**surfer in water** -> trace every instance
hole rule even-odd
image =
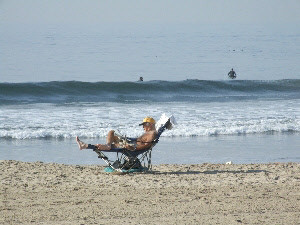
[[[234,79],[236,78],[236,74],[234,70],[233,71],[233,67],[230,72],[228,74],[229,78]]]
[[[87,144],[83,142],[77,137],[76,136],[76,141],[78,145],[80,150],[84,149],[88,149],[92,148],[93,150],[94,146],[96,146],[98,150],[110,150],[113,148],[122,148],[124,147],[129,150],[143,150],[148,148],[154,143],[152,143],[155,138],[157,134],[155,127],[155,121],[154,119],[150,117],[146,117],[140,125],[139,123],[140,127],[142,125],[145,132],[144,134],[137,138],[136,145],[135,147],[131,145],[121,146],[120,144],[120,140],[119,136],[116,135],[114,130],[109,131],[107,136],[107,140],[106,144],[99,144],[93,145]]]

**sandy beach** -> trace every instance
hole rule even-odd
[[[152,173],[142,173],[119,175],[103,172],[103,166],[94,165],[90,166],[69,165],[50,163],[36,162],[32,163],[8,160],[2,160],[0,164],[1,193],[0,208],[0,224],[294,224],[299,224],[300,218],[300,163],[244,164],[230,164],[164,165],[154,165]]]

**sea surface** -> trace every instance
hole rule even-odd
[[[0,159],[53,162],[72,164],[96,164],[101,163],[93,151],[79,151],[75,140],[76,136],[89,143],[104,143],[108,130],[113,129],[127,136],[134,137],[141,135],[143,131],[138,125],[144,117],[150,116],[158,120],[163,113],[174,116],[178,124],[173,129],[164,133],[153,154],[153,163],[224,163],[228,161],[235,163],[291,162],[300,162],[300,68],[299,59],[300,33],[292,29],[285,32],[277,32],[260,28],[234,30],[201,28],[161,29],[122,30],[98,29],[65,30],[56,26],[42,29],[7,27],[1,31],[0,43],[3,51],[0,80]],[[233,67],[237,70],[237,80],[227,79],[227,73]],[[137,81],[140,76],[145,77],[143,82]]]
[[[165,151],[160,163],[195,163],[196,157],[198,163],[207,161],[222,162],[228,160],[237,162],[300,161],[299,154],[300,138],[300,80],[250,81],[246,80],[214,81],[193,80],[177,81],[157,81],[140,82],[88,82],[70,81],[34,83],[0,83],[0,122],[1,158],[24,160],[27,154],[26,160],[34,160],[37,155],[36,151],[39,147],[43,152],[44,156],[39,161],[49,161],[48,157],[58,150],[64,152],[66,163],[74,163],[67,158],[78,150],[75,141],[76,135],[91,143],[104,143],[107,132],[112,128],[120,133],[132,137],[142,135],[142,129],[138,125],[145,116],[151,116],[158,120],[163,113],[174,116],[178,123],[172,130],[164,132],[161,138],[163,143],[157,146]],[[72,160],[78,164],[83,161],[81,153],[79,158]],[[215,152],[210,158],[202,157],[208,152]],[[238,155],[242,152],[247,153],[245,158]],[[248,155],[254,155],[258,156],[250,160]],[[53,162],[59,161],[55,156]],[[89,160],[85,163],[95,163]],[[261,152],[265,153],[261,159]],[[281,153],[278,155],[278,146]],[[275,154],[277,157],[269,157]],[[226,151],[228,155],[223,156]]]

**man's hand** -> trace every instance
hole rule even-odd
[[[128,144],[128,142],[125,146],[126,149],[131,150],[135,150],[135,146],[132,144]]]

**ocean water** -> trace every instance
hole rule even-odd
[[[121,26],[88,26],[67,26],[55,24],[44,26],[1,24],[0,35],[1,62],[0,67],[1,74],[0,82],[21,82],[78,81],[92,82],[105,81],[136,81],[142,75],[145,81],[155,80],[178,81],[189,79],[208,80],[226,80],[228,71],[234,68],[239,80],[263,80],[300,79],[299,69],[300,35],[299,24],[271,25],[267,26],[251,25],[205,25],[201,24],[167,25]]]
[[[142,134],[142,129],[138,125],[145,116],[151,116],[158,120],[163,113],[174,116],[178,123],[172,130],[164,132],[158,147],[156,163],[192,163],[232,161],[240,163],[284,161],[299,161],[300,133],[300,80],[252,81],[214,81],[186,80],[184,81],[109,82],[80,82],[76,81],[64,82],[22,83],[2,83],[0,95],[0,122],[1,158],[34,161],[58,162],[74,164],[84,164],[97,163],[97,158],[91,159],[91,153],[84,154],[78,151],[74,140],[77,135],[89,143],[104,143],[107,132],[113,129],[133,138]]]
[[[258,28],[247,30],[246,28],[217,30],[205,28],[155,29],[98,29],[64,30],[60,26],[40,29],[6,28],[1,31],[0,41],[2,51],[0,85],[0,159],[12,159],[26,161],[39,161],[75,164],[89,164],[100,163],[95,154],[88,151],[79,151],[74,140],[77,135],[88,143],[103,143],[108,130],[113,129],[133,138],[142,134],[142,129],[138,125],[146,115],[159,119],[163,112],[174,116],[179,124],[171,130],[164,133],[153,154],[153,163],[201,163],[206,162],[223,163],[230,160],[236,163],[247,163],[300,161],[300,79],[299,70],[300,35],[294,29],[277,31]],[[235,68],[238,76],[237,80],[228,80],[227,74],[231,67]],[[141,76],[145,77],[143,82],[135,81]]]

